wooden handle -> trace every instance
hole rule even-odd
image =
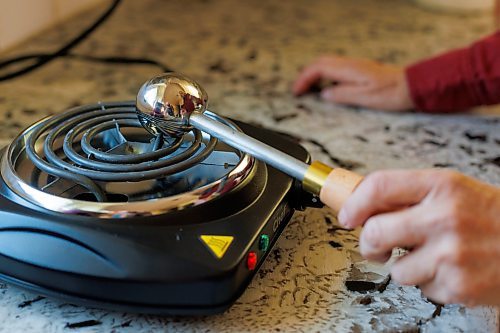
[[[345,169],[337,168],[331,171],[326,180],[320,192],[320,200],[334,210],[335,213],[338,213],[344,203],[363,179],[361,175]]]
[[[346,200],[362,180],[362,176],[354,172],[340,168],[332,168],[320,162],[314,161],[307,171],[303,183],[304,189],[314,194],[319,195],[321,201],[332,209],[337,214]]]

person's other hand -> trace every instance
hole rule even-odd
[[[326,81],[333,83],[323,88],[320,95],[324,100],[335,103],[391,111],[409,110],[414,106],[409,94],[404,69],[398,66],[388,65],[365,59],[353,59],[324,56],[304,68],[298,76],[293,85],[293,93],[298,96],[307,92],[318,83]]]
[[[500,29],[500,0],[496,0],[495,2],[494,13],[494,19],[495,27],[496,29]]]
[[[360,249],[363,256],[369,260],[386,261],[395,247],[406,248],[410,251],[394,263],[391,269],[393,279],[403,285],[418,285],[426,296],[441,303],[462,303],[468,305],[482,304],[489,305],[500,305],[500,188],[483,183],[456,172],[432,169],[415,171],[406,170],[380,171],[368,175],[346,201],[339,214],[339,223],[350,228],[364,225],[360,238]]]

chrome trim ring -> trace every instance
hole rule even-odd
[[[129,202],[94,202],[65,198],[44,192],[28,184],[16,174],[15,165],[17,160],[24,150],[30,133],[40,124],[49,118],[45,118],[27,128],[12,141],[1,158],[1,176],[9,188],[21,198],[40,207],[53,211],[67,214],[89,216],[108,219],[115,219],[119,218],[158,215],[181,210],[208,202],[234,189],[246,181],[250,180],[255,172],[255,159],[247,154],[241,153],[239,163],[227,174],[214,182],[187,192],[163,198]],[[237,125],[230,121],[207,110],[206,115],[235,129],[241,131]],[[124,102],[123,106],[131,106],[134,102]],[[117,102],[107,104],[116,106]],[[98,105],[107,105],[103,103]]]

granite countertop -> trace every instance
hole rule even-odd
[[[211,109],[218,113],[297,135],[315,158],[334,165],[349,167],[363,174],[382,168],[450,167],[500,186],[500,110],[496,108],[480,109],[468,114],[435,116],[413,113],[395,114],[323,104],[314,94],[298,99],[291,95],[289,87],[300,66],[322,53],[372,58],[402,65],[449,48],[464,45],[491,30],[490,16],[486,14],[450,14],[433,12],[417,7],[410,0],[249,1],[211,0],[186,2],[147,0],[143,1],[124,1],[113,16],[88,39],[75,49],[75,53],[96,56],[121,56],[149,57],[196,78],[209,92]],[[365,261],[358,253],[357,232],[341,229],[327,208],[296,213],[268,259],[243,295],[232,308],[223,314],[198,318],[177,318],[104,311],[77,306],[46,298],[0,283],[0,332],[57,332],[252,331],[380,331],[431,332],[454,331],[495,332],[498,328],[498,314],[495,309],[482,307],[470,309],[457,305],[438,306],[425,299],[418,288],[399,286],[388,279],[388,267]],[[133,99],[140,85],[160,69],[149,65],[105,64],[66,58],[57,60],[30,74],[0,84],[0,142],[7,143],[24,127],[42,117],[62,111],[72,106],[103,101]],[[105,7],[99,7],[39,35],[1,57],[53,50],[94,20]]]

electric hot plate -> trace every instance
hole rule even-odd
[[[145,130],[137,118],[134,102],[98,104],[78,107],[39,121],[25,130],[2,152],[0,190],[0,279],[41,294],[88,306],[137,312],[179,315],[201,315],[222,312],[238,299],[262,264],[295,210],[320,205],[317,199],[303,191],[300,184],[278,171],[196,129],[180,138],[154,136]],[[295,141],[278,133],[207,113],[214,119],[248,134],[305,162],[309,162],[309,153]]]

